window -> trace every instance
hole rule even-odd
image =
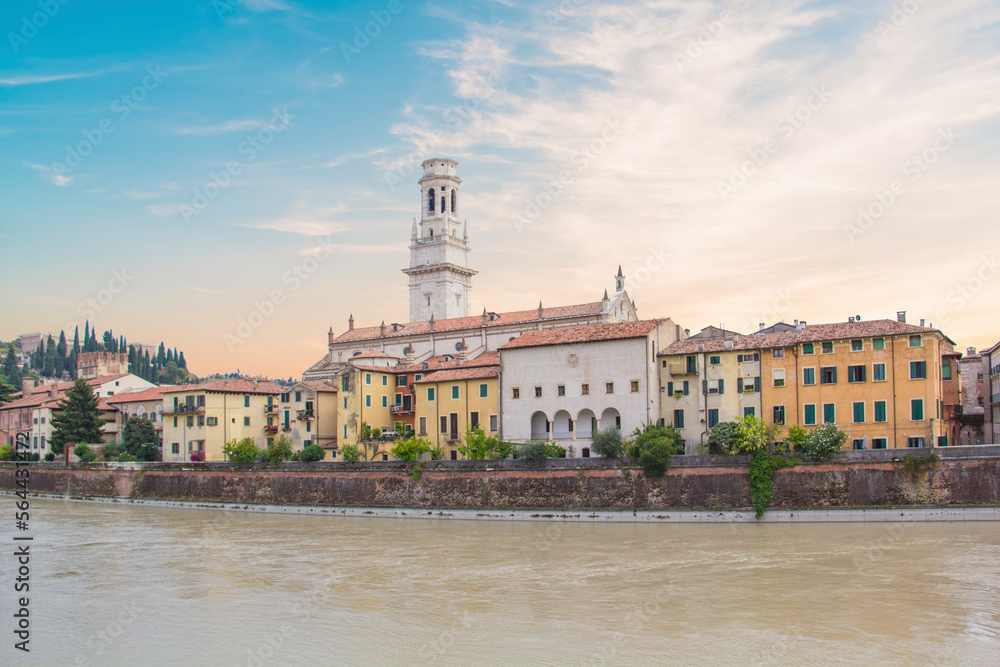
[[[345,392],[349,390],[349,376],[345,373],[341,378],[341,389]],[[287,403],[287,394],[285,400]]]
[[[590,448],[582,448],[581,451],[581,457],[584,458],[590,458]]]
[[[417,435],[426,435],[426,417],[419,417],[418,424],[419,431]]]
[[[911,399],[911,421],[922,421],[924,418],[924,410],[923,399]]]
[[[804,343],[802,347],[802,355],[810,355],[814,354],[814,343]]]
[[[821,367],[820,372],[820,384],[836,384],[837,380],[837,371],[836,367]]]
[[[774,387],[781,387],[785,386],[785,370],[786,369],[782,368],[772,370],[772,383]]]
[[[402,394],[398,393],[397,392],[394,396],[394,405],[399,406],[403,405],[402,404]]]
[[[887,422],[887,401],[874,401],[874,422]]]
[[[613,394],[614,392],[614,384],[613,382],[609,382],[607,383],[606,384],[606,394]]]
[[[365,397],[365,407],[369,407],[369,409],[372,405],[372,401],[371,400],[372,396],[370,394],[366,394]]]
[[[772,358],[784,358],[785,356],[785,350],[783,349],[777,348],[779,349],[773,349],[772,352]]]
[[[427,390],[427,400],[430,401],[434,401],[435,399],[435,388],[433,387],[428,387]]]
[[[759,353],[749,353],[745,354],[741,354],[737,355],[738,359],[738,363],[749,363],[759,361]]]
[[[308,421],[306,423],[306,429],[305,427],[306,432],[311,432],[311,423],[312,422]],[[306,446],[308,445],[303,445]]]
[[[447,433],[448,429],[448,416],[440,416],[440,433],[443,434]]]
[[[172,455],[173,454],[179,454],[179,443],[174,442],[176,443],[172,443],[171,448]]]
[[[244,417],[243,423],[245,427],[250,425],[250,417],[246,416],[248,417]]]
[[[479,415],[478,411],[470,412],[470,424],[473,428],[478,427],[479,423]]]
[[[534,389],[534,394],[536,398],[542,397],[542,387],[537,385]]]
[[[301,402],[302,398],[302,392],[300,391],[296,391],[295,394],[295,402]]]
[[[200,394],[197,398],[196,403],[198,407],[204,407],[205,405],[205,396]]]
[[[194,423],[194,417],[189,415],[186,419],[186,423],[187,427],[193,427]]]
[[[777,425],[785,425],[785,405],[774,405],[773,408],[773,423]]]
[[[404,386],[407,384],[405,375],[400,375],[395,377],[395,384],[397,387]]]
[[[720,365],[721,363],[721,358],[719,355],[709,356],[709,365]]]
[[[753,407],[745,407],[743,413],[744,417],[753,416],[755,416],[755,408]]]
[[[367,385],[371,385],[371,380],[372,378],[371,373],[366,373],[365,376],[365,384]]]
[[[589,395],[590,391],[589,390],[589,384],[585,383],[581,385],[581,395]]]
[[[823,404],[823,416],[825,424],[832,424],[836,423],[836,417],[835,404],[831,403]]]
[[[866,365],[853,365],[848,367],[848,381],[854,383],[866,382]]]
[[[383,409],[388,407],[388,396],[383,394],[382,399],[382,405]]]
[[[887,438],[874,438],[872,441],[872,449],[887,449]]]
[[[705,393],[710,395],[721,394],[722,392],[723,381],[721,378],[717,380],[705,380]]]
[[[951,364],[949,360],[944,360],[942,367],[942,380],[952,380],[952,368]]]
[[[218,423],[218,418],[216,417],[208,417],[206,421],[208,426],[216,426]]]
[[[175,416],[173,419],[173,426],[176,428],[178,425],[178,418]]]
[[[873,382],[882,382],[886,380],[886,363],[874,363],[873,366]]]
[[[347,410],[347,404],[348,400],[347,397],[344,397],[343,400],[343,409]]]
[[[561,396],[559,397],[565,396],[565,385],[558,385],[557,388],[557,396]]]
[[[630,383],[630,393],[639,393],[639,380],[631,380]],[[689,383],[685,382],[685,394],[688,394],[687,388]]]
[[[428,190],[428,212],[432,213],[435,212],[435,191],[433,187]]]
[[[388,384],[388,376],[386,375],[382,375],[381,377],[383,386],[387,386]]]
[[[853,423],[865,423],[865,402],[853,402]]]
[[[709,409],[707,416],[707,423],[709,429],[715,426],[719,423],[719,409]]]
[[[820,345],[822,345],[822,354],[829,354],[833,353],[833,342],[824,342]]]
[[[489,421],[490,427],[490,432],[498,432],[498,415],[490,415]]]
[[[738,378],[737,383],[738,381],[737,388],[738,392],[753,393],[759,390],[760,383],[760,379],[751,377],[747,378]]]
[[[202,414],[198,416],[197,425],[202,428],[205,424],[205,418]]]
[[[914,335],[909,336],[909,347],[913,348],[916,347],[922,347],[922,338],[920,334]]]
[[[917,448],[924,447],[924,437],[909,437],[907,441],[907,446],[910,448]]]
[[[693,373],[697,372],[696,355],[687,355],[686,360],[686,369],[687,373]]]
[[[872,338],[872,350],[885,350],[885,342],[884,338]]]
[[[245,394],[244,399],[244,407],[250,407],[250,396]]]
[[[684,410],[680,409],[673,411],[673,426],[678,429],[684,429]]]
[[[854,352],[863,351],[864,347],[863,344],[863,340],[859,339],[852,339],[851,342],[851,351]]]
[[[520,394],[519,389],[519,388],[514,387],[516,388],[512,388],[512,399],[519,399]]]
[[[910,379],[926,379],[926,361],[912,361],[910,364]]]
[[[815,385],[816,381],[815,372],[815,368],[803,368],[803,385]]]
[[[458,399],[459,397],[459,385],[452,385],[451,390],[451,395],[452,399]]]

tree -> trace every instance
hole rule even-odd
[[[292,459],[293,454],[291,438],[283,434],[273,440],[262,452],[265,461],[277,465],[283,461]]]
[[[187,365],[183,352],[180,352],[178,364],[181,369],[187,370]]]
[[[772,423],[767,423],[753,415],[749,415],[737,420],[737,430],[738,438],[732,453],[748,453],[753,454],[759,451],[766,451],[774,444],[780,431],[780,426]]]
[[[708,431],[707,446],[709,454],[723,454],[732,453],[735,451],[739,441],[739,424],[733,420],[729,422],[721,422],[717,424]]]
[[[603,457],[612,458],[618,458],[622,456],[624,452],[624,445],[620,428],[616,427],[610,427],[592,436],[592,449],[598,454]]]
[[[312,462],[319,461],[325,458],[325,451],[319,445],[313,444],[304,448],[299,454],[299,461],[306,462]]]
[[[131,417],[126,423],[123,430],[123,442],[125,451],[140,461],[156,461],[159,453],[159,438],[151,421],[137,417]]]
[[[54,430],[51,442],[52,451],[60,455],[67,443],[97,443],[102,441],[102,427],[105,421],[98,407],[98,398],[88,384],[82,378],[78,378],[59,404],[51,420]]]
[[[81,443],[74,448],[73,453],[75,455],[79,458],[81,462],[89,463],[96,459],[96,455],[90,447],[87,444]]]
[[[362,458],[362,451],[356,446],[351,444],[347,444],[340,448],[341,455],[344,461],[350,463],[354,463],[358,461]]]
[[[44,357],[43,375],[47,377],[55,377],[56,373],[56,344],[50,334],[47,340]]]
[[[3,366],[3,373],[9,382],[16,383],[18,379],[17,376],[18,370],[13,342],[8,347],[7,354]]]
[[[797,451],[806,440],[808,438],[809,432],[805,429],[797,425],[789,425],[787,432],[787,439],[793,451]]]
[[[459,451],[468,458],[474,460],[499,459],[507,459],[518,449],[513,443],[500,440],[497,436],[487,436],[484,430],[479,426],[467,425],[465,444],[459,447]]]
[[[101,451],[101,458],[106,461],[114,461],[119,459],[119,458],[125,451],[124,445],[121,442],[113,441],[104,444]]]
[[[0,375],[0,406],[11,401],[10,395],[15,391],[15,387],[9,385]]]
[[[636,428],[632,435],[634,439],[630,448],[630,454],[635,458],[640,458],[644,449],[648,448],[652,443],[657,442],[665,446],[670,455],[680,455],[684,453],[684,442],[676,428],[672,426],[662,426],[650,423],[641,428]]]
[[[14,451],[13,447],[9,444],[3,443],[5,444],[0,445],[0,461],[8,461],[13,460],[14,456]]]
[[[68,363],[68,370],[72,379],[77,378],[77,362],[80,351],[80,345],[78,325],[74,329],[74,339],[73,346]]]
[[[55,376],[61,378],[66,370],[67,360],[67,355],[68,347],[66,337],[64,332],[60,331],[59,341],[56,345],[55,356]]]
[[[259,455],[259,451],[252,438],[247,437],[237,442],[235,438],[230,442],[225,444],[223,448],[223,453],[231,463],[249,463],[255,461]]]
[[[674,451],[669,438],[661,436],[648,439],[641,444],[638,459],[646,477],[662,477],[670,465],[670,456]]]
[[[823,460],[830,459],[836,452],[840,451],[847,438],[847,434],[839,429],[835,424],[826,424],[812,430],[804,442],[797,447],[797,451],[812,459]]]
[[[391,454],[397,459],[409,462],[417,461],[423,454],[431,452],[431,443],[424,439],[416,437],[412,437],[404,440],[396,440],[396,446],[391,450]]]

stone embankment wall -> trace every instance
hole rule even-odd
[[[358,464],[287,464],[280,466],[212,464],[92,464],[66,468],[50,464],[31,464],[29,491],[78,497],[107,497],[236,503],[376,507],[601,510],[718,509],[746,508],[751,504],[747,464],[737,457],[679,457],[677,463],[663,478],[644,478],[640,468],[620,466],[608,461],[550,461],[543,467],[529,467],[523,462],[430,462],[418,477],[401,462]],[[899,455],[835,460],[827,463],[804,463],[775,472],[772,508],[795,509],[838,507],[977,505],[1000,505],[1000,457],[981,451],[966,455],[953,448],[947,457],[914,473],[907,470]],[[0,489],[16,489],[13,464],[0,466]]]

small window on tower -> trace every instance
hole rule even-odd
[[[456,190],[452,189],[451,192],[451,212],[455,213],[457,210]]]
[[[428,212],[434,213],[435,194],[434,188],[430,188],[428,191]]]

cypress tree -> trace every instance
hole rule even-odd
[[[164,343],[161,340],[156,358],[156,363],[158,367],[164,366],[166,362],[166,355]]]
[[[72,379],[76,379],[77,375],[77,362],[80,351],[80,345],[78,325],[76,325],[74,333],[74,338],[73,347],[70,355],[69,368],[70,375]]]
[[[15,388],[7,383],[1,375],[0,378],[0,406],[10,401],[11,399],[10,394],[14,392]]]
[[[179,367],[186,370],[187,369],[186,360],[185,360],[183,352],[180,352],[178,366],[179,364]]]
[[[65,444],[98,443],[102,441],[102,427],[105,422],[98,407],[98,399],[93,390],[82,378],[78,378],[58,406],[51,420],[54,430],[51,442],[53,453],[62,454]]]
[[[50,335],[45,348],[43,375],[50,377],[55,377],[56,359],[56,347],[55,342]]]
[[[3,373],[9,381],[16,384],[19,379],[16,377],[18,371],[13,344],[8,347],[8,351],[3,366]]]
[[[67,355],[68,345],[64,331],[61,331],[58,343],[57,342],[56,350],[55,371],[57,377],[62,378],[67,366]]]

